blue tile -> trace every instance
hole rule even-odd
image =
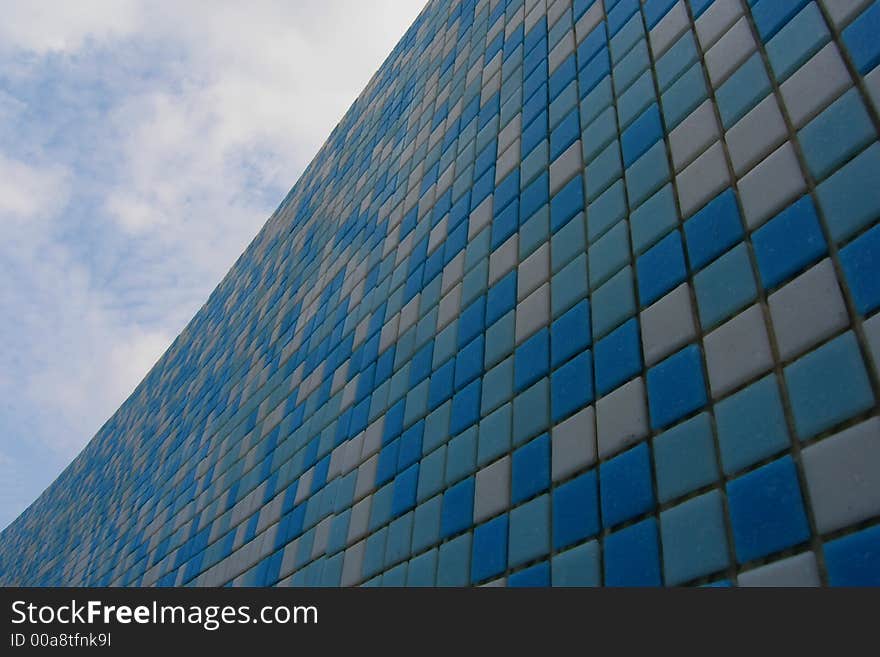
[[[605,77],[610,75],[611,71],[611,66],[609,53],[607,47],[602,47],[580,70],[578,76],[578,84],[581,98],[583,98],[596,87]]]
[[[484,416],[512,398],[514,393],[513,380],[514,363],[512,358],[507,358],[485,374],[482,383],[481,416]]]
[[[733,190],[729,188],[717,196],[685,222],[684,228],[691,268],[697,271],[743,239],[742,222]]]
[[[507,582],[508,587],[516,588],[523,587],[546,587],[550,586],[550,567],[549,563],[545,561],[518,572],[510,575]]]
[[[508,515],[504,514],[491,520],[486,523],[475,528],[473,538],[471,565],[471,583],[477,583],[494,578],[502,574],[506,570],[507,564],[508,534]]]
[[[827,43],[831,36],[817,3],[811,1],[767,43],[767,54],[775,76],[780,83],[801,66]]]
[[[460,536],[440,546],[437,569],[437,586],[444,587],[459,587],[466,586],[470,580],[470,560],[472,535],[468,533]]]
[[[470,477],[452,486],[444,492],[441,520],[441,537],[447,538],[468,529],[472,524],[474,497],[474,478]]]
[[[689,345],[650,369],[647,374],[648,397],[652,429],[663,429],[706,405],[707,401],[705,380],[703,375],[700,350],[697,345]]]
[[[640,3],[636,0],[619,0],[607,13],[607,18],[609,35],[613,37],[634,14],[639,11]]]
[[[456,391],[460,390],[465,386],[483,373],[484,343],[484,338],[482,333],[461,349],[456,357],[455,364],[455,372],[454,383]]]
[[[638,523],[606,536],[604,543],[604,559],[605,585],[614,587],[635,586],[658,586],[662,584],[657,524],[655,518],[649,518]]]
[[[702,67],[699,63],[695,63],[682,73],[675,81],[670,83],[662,95],[661,102],[663,108],[664,120],[667,132],[671,132],[676,127],[695,109],[700,105],[707,95],[707,89]],[[692,42],[691,32],[687,32],[684,38],[689,39],[686,43]],[[658,79],[662,70],[658,62]],[[674,54],[671,49],[666,55]],[[686,54],[690,55],[690,48]]]
[[[624,166],[628,167],[646,152],[656,142],[662,140],[664,133],[659,109],[656,102],[643,112],[621,135],[621,144]]]
[[[840,261],[848,285],[852,294],[856,309],[861,315],[867,315],[880,306],[880,226],[875,226],[849,244],[840,251]]]
[[[510,511],[509,529],[508,558],[510,567],[515,567],[544,556],[550,552],[550,506],[549,495],[545,494],[525,504]]]
[[[657,505],[654,497],[649,449],[647,443],[643,443],[601,464],[599,471],[601,498],[602,519],[605,527],[612,527],[652,510]]]
[[[753,108],[771,91],[770,81],[759,53],[755,53],[743,64],[720,86],[716,92],[717,105],[724,128],[728,129]]]
[[[798,132],[798,137],[809,171],[817,181],[824,179],[853,155],[876,139],[877,134],[857,89],[850,89]]]
[[[854,333],[848,331],[786,367],[784,372],[798,436],[803,440],[810,438],[873,406],[874,400],[865,366]]]
[[[678,231],[674,231],[637,259],[637,270],[639,289],[639,299],[642,307],[650,305],[662,297],[685,280],[687,273],[680,235]]]
[[[523,222],[530,218],[543,206],[549,202],[549,177],[547,172],[545,171],[526,186],[521,193],[520,210],[520,215]]]
[[[591,341],[590,322],[590,308],[589,301],[582,300],[562,315],[552,323],[550,331],[551,337],[550,341],[551,349],[551,366],[555,368],[562,363],[588,347]]]
[[[548,489],[550,484],[550,436],[545,433],[513,452],[512,463],[511,490],[511,504],[516,505]]]
[[[618,387],[637,374],[642,369],[642,358],[638,324],[637,320],[633,318],[601,340],[596,343],[594,357],[596,388],[598,394],[603,395]]]
[[[741,564],[775,553],[808,540],[810,533],[794,463],[791,456],[785,456],[729,482],[727,486],[728,500],[737,558]]]
[[[626,266],[594,292],[591,298],[593,305],[593,329],[597,338],[601,338],[637,312],[635,297],[632,267]]]
[[[880,144],[874,143],[818,186],[816,192],[819,204],[823,211],[825,220],[831,237],[834,242],[839,242],[852,236],[880,216],[880,186],[873,184],[877,171],[880,171]]]
[[[597,541],[587,543],[554,555],[551,561],[552,583],[553,587],[573,587],[600,586],[602,581],[600,562],[599,545]]]
[[[824,544],[825,561],[831,586],[880,586],[880,526],[876,525]]]
[[[575,215],[583,210],[584,206],[583,185],[582,180],[580,176],[576,176],[571,180],[552,198],[550,205],[550,218],[551,232],[556,232]]]
[[[771,289],[785,282],[826,254],[827,247],[812,200],[809,196],[804,196],[781,212],[752,235],[752,240],[760,274],[765,288]]]
[[[752,14],[760,37],[765,43],[771,38],[790,20],[798,13],[809,0],[760,0],[752,6]]]
[[[718,403],[716,407],[716,421],[722,462],[725,473],[732,474],[789,447],[790,442],[778,386],[775,375],[770,375]]]
[[[506,275],[489,289],[486,299],[486,325],[491,326],[506,313],[515,308],[517,291],[517,272],[515,269]]]
[[[675,4],[677,0],[647,0],[644,4],[643,9],[647,26],[649,30],[656,26]]]
[[[752,303],[758,294],[749,259],[746,245],[741,243],[717,259],[694,277],[694,285],[701,323],[706,331],[711,329]]]
[[[561,485],[554,489],[552,502],[553,518],[553,548],[558,551],[600,533],[598,480],[596,470],[591,470]]]
[[[549,373],[550,347],[550,332],[545,327],[526,340],[515,351],[515,371],[514,382],[516,392],[521,392]]]
[[[589,248],[589,265],[591,286],[595,288],[599,286],[630,261],[630,254],[627,222],[625,220],[619,222]]]
[[[451,435],[455,435],[461,432],[479,420],[480,413],[481,393],[481,380],[477,379],[455,394],[452,400],[452,408],[449,428]]]
[[[658,497],[661,503],[669,501],[712,483],[719,479],[711,422],[708,413],[702,413],[656,436],[653,442],[653,453]]]
[[[442,503],[442,496],[438,495],[417,506],[414,513],[411,548],[412,552],[417,553],[440,542],[440,526]]]
[[[725,569],[729,564],[728,546],[723,504],[720,492],[716,489],[663,512],[660,517],[660,529],[662,543],[665,581],[667,585],[674,586]]]
[[[875,1],[852,22],[842,33],[842,39],[859,73],[864,75],[874,69],[880,61],[880,44],[877,39],[877,35],[880,31],[880,2]]]
[[[417,463],[422,455],[422,446],[425,421],[421,420],[404,431],[399,441],[397,470],[401,471],[413,464]]]
[[[458,347],[461,348],[479,335],[484,330],[485,314],[485,298],[481,296],[466,307],[462,311],[458,321]]]
[[[580,137],[579,111],[574,109],[560,121],[551,133],[550,140],[550,158],[551,162],[555,160],[570,146]]]
[[[473,426],[452,439],[447,443],[445,483],[449,485],[473,473],[476,467],[477,437],[477,427]]]
[[[407,582],[407,586],[412,587],[433,587],[436,583],[436,576],[438,555],[438,551],[436,548],[414,558],[409,564]]]
[[[554,371],[551,376],[551,397],[552,419],[556,424],[593,401],[593,379],[592,356],[589,350],[583,352]]]
[[[442,490],[445,484],[445,461],[446,449],[444,445],[437,449],[425,456],[420,465],[420,471],[417,495],[418,500],[422,501]]]

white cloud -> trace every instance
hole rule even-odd
[[[3,19],[0,23],[0,41],[8,49],[18,49],[42,55],[47,53],[72,52],[82,47],[86,41],[121,37],[132,33],[137,27],[137,3],[133,0],[77,0],[73,2],[58,2],[54,0],[29,0],[25,2],[7,0],[0,3]]]
[[[69,190],[69,174],[63,166],[53,165],[41,168],[7,157],[0,153],[0,225],[48,216],[65,204]]]
[[[27,495],[15,495],[14,508],[0,508],[0,527],[41,491],[130,393],[204,300],[279,202],[422,7],[422,0],[214,2],[98,0],[0,2],[0,71],[16,82],[40,75],[44,62],[67,65],[59,79],[31,80],[46,89],[38,104],[0,91],[0,117],[8,127],[49,103],[60,113],[93,90],[97,58],[101,58],[101,79],[113,93],[88,109],[87,140],[63,125],[58,134],[35,134],[19,153],[0,146],[0,303],[16,321],[0,325],[0,417],[14,417],[19,425],[2,428],[0,471],[32,472]],[[53,465],[13,462],[18,457],[2,441],[30,441],[57,455]],[[153,77],[127,86],[129,71],[145,69],[145,56],[155,57]],[[78,85],[77,73],[89,76],[89,84]]]

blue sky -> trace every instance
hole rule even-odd
[[[143,2],[132,0],[57,2],[0,0],[0,239],[0,528],[7,526],[56,477],[128,395],[196,311],[273,210],[422,7],[422,0],[254,2]]]

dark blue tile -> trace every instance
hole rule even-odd
[[[652,368],[648,371],[647,380],[651,426],[656,429],[662,429],[704,406],[707,402],[706,386],[703,374],[699,346],[689,345]]]
[[[795,466],[791,456],[785,456],[729,482],[727,486],[729,508],[737,557],[740,563],[745,563],[791,547],[807,540],[810,533]]]
[[[591,470],[555,488],[553,492],[553,550],[560,550],[599,533],[600,529],[598,482],[596,470]]]

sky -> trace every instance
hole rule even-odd
[[[51,483],[133,390],[198,309],[270,215],[424,5],[424,0],[305,0],[255,1],[78,0],[74,2],[0,0],[0,251],[0,529],[8,525]]]

